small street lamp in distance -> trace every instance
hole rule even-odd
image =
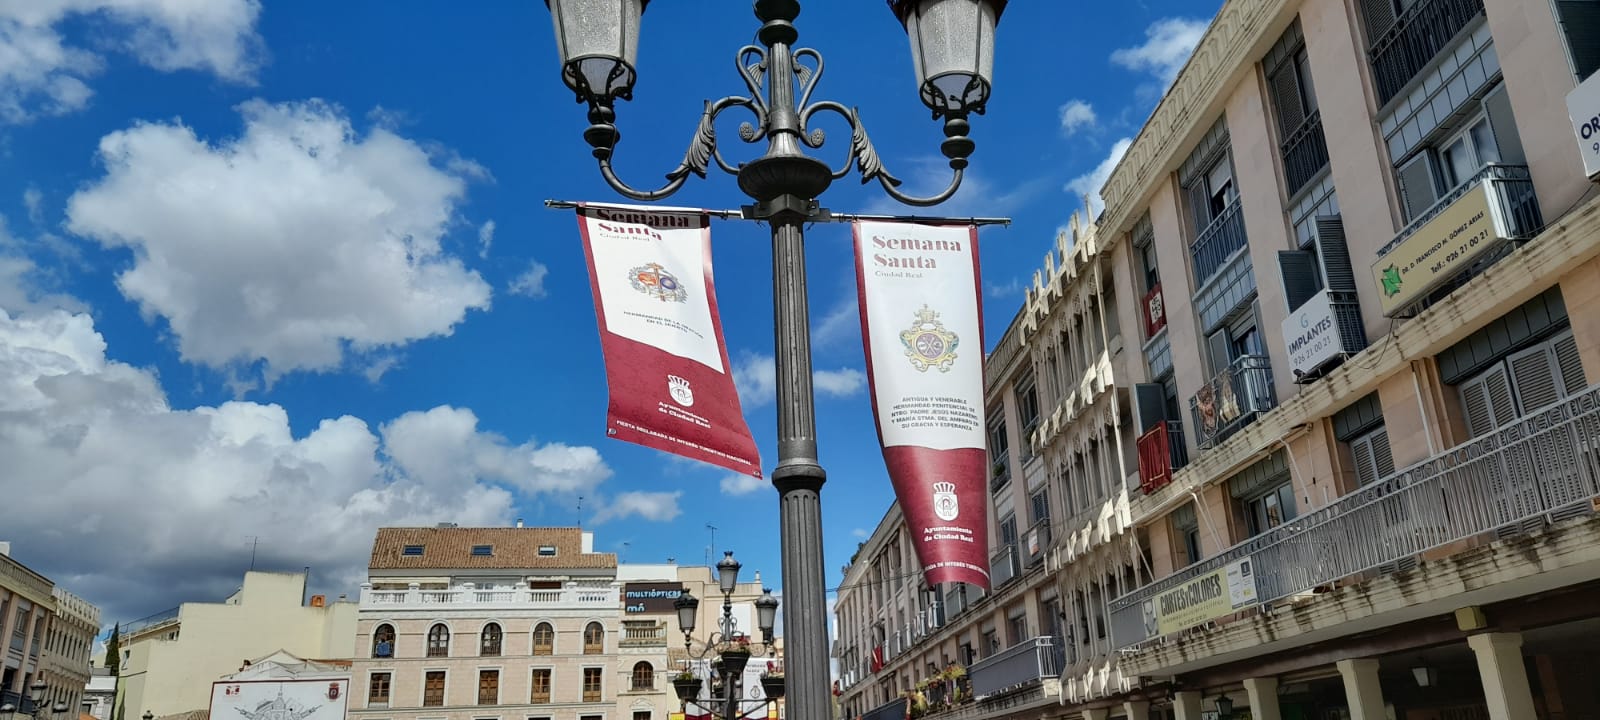
[[[968,137],[971,114],[983,114],[991,93],[996,26],[1008,0],[888,0],[909,36],[919,98],[943,126],[945,138],[939,145],[953,173],[945,189],[932,197],[913,197],[898,189],[902,182],[885,168],[856,109],[837,102],[811,99],[825,67],[821,52],[795,47],[800,0],[754,0],[758,45],[747,45],[736,51],[737,73],[749,93],[707,102],[685,156],[659,189],[638,190],[619,178],[611,162],[620,137],[615,104],[634,95],[643,14],[650,0],[545,0],[552,14],[563,81],[586,108],[590,124],[582,133],[608,185],[626,198],[655,202],[675,194],[693,174],[704,179],[713,166],[737,178],[738,187],[755,202],[744,208],[744,218],[765,221],[772,230],[779,461],[769,476],[779,493],[783,583],[788,608],[785,617],[788,713],[791,720],[827,720],[831,715],[829,650],[819,494],[827,476],[818,460],[804,250],[804,224],[829,217],[817,199],[835,181],[857,170],[863,182],[877,181],[887,195],[908,206],[927,207],[949,200],[958,190],[976,144]],[[725,112],[736,109],[750,115],[737,134],[744,143],[766,143],[766,153],[751,161],[730,165],[719,148],[715,122]],[[823,111],[840,115],[850,126],[848,157],[837,169],[805,153],[823,147],[828,136],[810,122]]]

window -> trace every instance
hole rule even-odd
[[[1156,249],[1153,242],[1149,242],[1138,249],[1144,284],[1143,288],[1146,293],[1153,292],[1160,284],[1157,260]]]
[[[1024,428],[1024,434],[1030,433],[1037,425],[1039,420],[1039,405],[1036,385],[1031,375],[1018,383],[1017,398],[1019,417]]]
[[[1478,178],[1485,166],[1496,163],[1522,165],[1527,163],[1505,86],[1501,84],[1488,92],[1481,101],[1468,101],[1459,108],[1459,112],[1471,118],[1458,126],[1441,141],[1424,148],[1395,168],[1403,204],[1408,220],[1413,220],[1427,212],[1434,204],[1453,190]]]
[[[1574,72],[1580,83],[1600,68],[1600,3],[1595,0],[1555,0],[1557,18],[1565,36]]]
[[[478,697],[477,701],[479,705],[498,705],[499,675],[499,670],[479,670]]]
[[[386,708],[390,702],[391,672],[372,672],[369,677],[369,691],[366,705],[370,708]]]
[[[650,710],[642,710],[633,712],[633,720],[651,720],[652,714]]]
[[[481,633],[480,656],[499,656],[502,652],[502,630],[499,624],[491,622],[485,625]]]
[[[1014,547],[1017,543],[1017,528],[1015,516],[1014,515],[1008,515],[1000,521],[999,526],[1000,539],[1003,547]]]
[[[1003,408],[990,410],[988,414],[991,419],[988,428],[988,436],[989,456],[993,466],[992,473],[996,480],[1007,475],[1009,471],[1008,462],[1008,440],[1003,412]]]
[[[582,702],[602,702],[602,686],[603,668],[583,668]]]
[[[1050,509],[1047,488],[1042,488],[1032,495],[1030,501],[1033,524],[1038,524],[1042,523],[1048,525],[1050,518]]]
[[[442,623],[431,627],[428,634],[426,657],[449,657],[449,629]]]
[[[1233,201],[1237,194],[1232,173],[1231,160],[1225,155],[1205,173],[1203,180],[1204,201],[1208,220],[1214,220],[1221,216]]]
[[[1177,541],[1178,547],[1185,555],[1180,559],[1183,566],[1191,565],[1202,559],[1200,545],[1199,523],[1197,515],[1198,505],[1194,503],[1190,503],[1173,512],[1169,517],[1173,534]]]
[[[474,545],[471,549],[471,555],[483,557],[492,556],[493,552],[492,545]]]
[[[532,654],[536,656],[548,656],[553,655],[553,647],[555,634],[552,625],[546,622],[541,622],[533,629],[533,647]]]
[[[984,631],[983,636],[983,645],[985,653],[985,657],[991,657],[999,653],[1002,649],[1001,641],[998,632],[994,629],[989,629]]]
[[[440,707],[444,705],[446,675],[445,671],[426,671],[423,698],[423,707]]]
[[[1246,502],[1247,516],[1251,536],[1258,535],[1294,519],[1296,515],[1292,484],[1284,483]]]
[[[407,545],[403,547],[402,555],[407,556],[422,556],[424,553],[424,545]]]
[[[1395,467],[1385,427],[1380,427],[1348,443],[1352,452],[1358,481],[1362,487],[1395,473]]]
[[[1008,618],[1007,628],[1009,644],[1014,646],[1028,639],[1029,635],[1027,620],[1024,612],[1019,608],[1017,612]]]
[[[584,643],[583,654],[604,654],[605,631],[599,622],[591,622],[586,627],[584,633]]]
[[[634,691],[649,691],[654,690],[654,673],[653,666],[647,662],[639,662],[633,667],[631,689]]]
[[[1581,392],[1588,385],[1574,337],[1570,332],[1565,332],[1552,339],[1516,353],[1460,385],[1460,392],[1469,431],[1473,437],[1484,435],[1517,418]]]
[[[537,668],[532,670],[530,689],[530,704],[547,704],[551,702],[551,688],[552,670],[548,668]]]
[[[1445,187],[1454,188],[1475,178],[1479,170],[1490,163],[1499,162],[1500,157],[1493,133],[1486,116],[1480,115],[1468,124],[1466,128],[1447,140],[1442,146],[1440,157]]]
[[[372,657],[377,658],[393,658],[393,649],[395,637],[395,632],[393,626],[388,624],[381,624],[376,629],[373,636]]]
[[[557,556],[557,548],[554,546],[541,546],[536,550],[539,557],[553,557]]]

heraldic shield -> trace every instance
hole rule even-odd
[[[959,336],[945,328],[939,317],[939,313],[925,305],[914,314],[916,319],[911,327],[900,333],[906,356],[914,367],[921,373],[935,367],[942,372],[948,372],[958,357],[955,351],[959,345]]]

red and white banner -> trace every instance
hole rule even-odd
[[[583,206],[577,210],[595,301],[610,396],[607,423],[608,436],[759,477],[761,469],[757,448],[744,419],[725,346],[714,289],[708,216],[702,211],[645,207]]]
[[[966,226],[933,226],[863,221],[854,225],[859,298],[873,405],[886,464],[928,583],[962,582],[989,589],[986,494],[987,466],[980,286],[976,227]]]

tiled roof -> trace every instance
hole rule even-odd
[[[375,539],[369,567],[373,569],[594,569],[616,568],[618,562],[614,553],[582,553],[582,530],[578,528],[448,528],[380,528]],[[473,555],[472,548],[481,545],[492,546],[490,555]],[[537,550],[543,546],[555,546],[556,556],[540,556]],[[404,555],[406,546],[423,546],[422,555]]]

